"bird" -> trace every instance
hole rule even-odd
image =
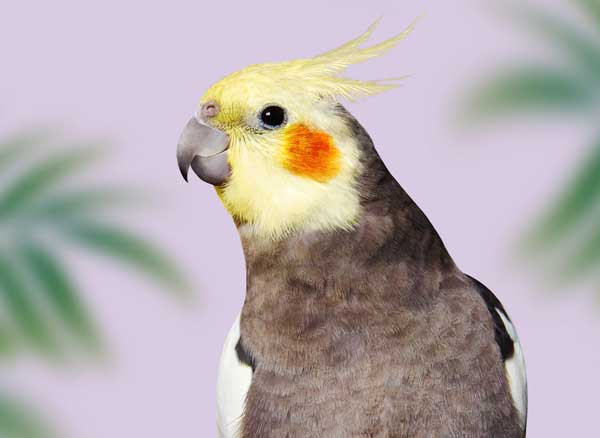
[[[245,258],[246,290],[243,306],[224,342],[217,382],[217,426],[219,438],[523,438],[527,427],[527,387],[524,357],[514,324],[498,298],[478,280],[460,271],[429,219],[387,169],[367,131],[342,103],[395,88],[401,78],[362,81],[343,75],[350,66],[385,54],[410,33],[415,23],[401,33],[376,44],[367,45],[378,22],[373,23],[364,33],[335,49],[310,58],[251,65],[229,75],[208,88],[180,136],[176,152],[179,169],[187,182],[190,167],[200,179],[212,185],[237,228]],[[389,127],[398,123],[390,113]]]

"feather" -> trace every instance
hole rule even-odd
[[[293,60],[276,63],[267,63],[251,65],[223,79],[212,87],[204,98],[218,98],[221,94],[234,89],[237,94],[259,84],[268,84],[288,88],[292,85],[294,89],[300,88],[303,93],[318,99],[325,97],[341,97],[350,99],[377,94],[398,86],[398,81],[405,77],[376,80],[360,80],[339,76],[349,67],[383,55],[393,48],[413,30],[419,19],[414,20],[403,32],[379,43],[365,47],[365,43],[369,40],[380,21],[379,18],[362,34],[338,47],[311,58]],[[244,84],[241,90],[235,87]]]

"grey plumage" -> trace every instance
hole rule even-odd
[[[267,245],[256,240],[245,224],[238,223],[247,265],[247,293],[241,317],[240,347],[253,363],[254,372],[241,421],[241,438],[345,438],[350,437],[395,438],[522,438],[524,434],[511,394],[496,333],[497,325],[475,282],[458,269],[430,222],[390,174],[379,157],[368,134],[352,116],[339,106],[338,111],[352,128],[360,144],[364,169],[359,179],[362,215],[356,229],[297,233]]]

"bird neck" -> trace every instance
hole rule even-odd
[[[300,375],[311,369],[322,367],[335,368],[340,355],[352,356],[351,351],[344,353],[337,350],[359,348],[351,342],[367,342],[366,333],[373,339],[384,338],[390,327],[380,322],[388,318],[424,311],[434,304],[440,293],[442,283],[457,273],[457,269],[429,221],[387,172],[376,178],[380,190],[373,190],[370,197],[362,202],[360,219],[353,230],[299,232],[279,241],[265,242],[240,229],[245,254],[247,274],[247,289],[241,319],[241,336],[244,345],[261,366],[290,375]],[[349,331],[362,334],[349,343],[339,346],[336,336]]]
[[[245,347],[265,366],[293,373],[302,373],[304,369],[334,361],[336,356],[327,348],[335,343],[336,334],[347,331],[368,333],[372,336],[384,336],[389,327],[380,324],[383,316],[404,314],[409,309],[424,309],[431,305],[440,292],[440,284],[458,271],[435,230],[423,213],[391,175],[376,152],[371,140],[362,127],[348,114],[348,121],[361,145],[362,172],[357,182],[360,188],[360,213],[353,229],[298,231],[278,240],[267,240],[256,234],[248,224],[238,224],[245,255],[247,274],[247,289],[241,320],[241,334]]]
[[[361,194],[360,217],[352,230],[299,231],[278,240],[265,239],[254,233],[249,225],[240,225],[239,229],[245,256],[247,272],[247,294],[285,294],[300,290],[325,294],[344,300],[359,284],[375,293],[387,294],[391,284],[394,295],[420,281],[424,291],[433,291],[448,272],[456,269],[455,265],[434,228],[424,214],[390,174],[373,148],[364,161],[365,169],[360,178]],[[377,285],[382,281],[389,281],[390,285]]]

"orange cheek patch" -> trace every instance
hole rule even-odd
[[[312,130],[301,124],[295,124],[286,128],[284,134],[284,145],[283,164],[286,169],[295,174],[308,177],[321,182],[325,182],[336,176],[340,169],[340,152],[334,144],[330,136],[324,132],[316,130]]]

